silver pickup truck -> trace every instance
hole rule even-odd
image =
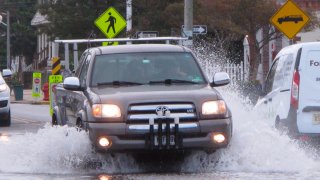
[[[227,146],[232,136],[232,115],[224,100],[214,87],[228,84],[230,80],[228,74],[223,72],[215,73],[211,82],[208,80],[191,50],[183,46],[163,44],[141,44],[137,45],[125,45],[89,48],[82,55],[74,77],[66,77],[63,83],[56,87],[55,96],[56,105],[53,107],[54,111],[51,122],[55,125],[64,125],[75,126],[86,130],[89,134],[90,139],[96,150],[103,152],[146,150],[181,150],[196,149],[213,150]]]

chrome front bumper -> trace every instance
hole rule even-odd
[[[154,140],[149,138],[155,136],[159,138],[160,136],[167,135],[167,128],[166,124],[162,124],[162,133],[159,137],[159,124],[155,122],[152,129],[152,124],[137,124],[115,123],[88,123],[89,135],[92,143],[96,146],[97,150],[107,151],[124,151],[141,150],[160,149],[158,148],[153,148],[152,143],[150,147],[150,143]],[[178,135],[181,137],[181,146],[169,147],[165,147],[162,149],[216,149],[221,148],[227,146],[231,138],[232,134],[232,121],[230,117],[225,119],[203,120],[196,122],[189,122],[179,123]],[[218,133],[216,132],[222,133],[227,137],[226,142],[221,144],[217,144],[213,142],[211,137],[213,133]],[[108,138],[112,141],[112,145],[110,148],[106,149],[99,147],[98,142],[98,138],[103,136]],[[177,123],[171,122],[170,125],[170,134],[174,134]],[[153,134],[150,130],[153,129]]]

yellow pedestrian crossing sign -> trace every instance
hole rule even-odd
[[[270,21],[275,27],[289,38],[289,39],[293,39],[298,32],[308,23],[310,19],[307,14],[296,5],[293,1],[289,0],[270,18]]]
[[[107,38],[112,38],[118,35],[126,26],[126,21],[120,14],[117,10],[112,7],[110,7],[99,17],[95,20],[95,25],[105,34]]]

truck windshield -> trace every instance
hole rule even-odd
[[[169,79],[173,79],[172,84],[176,82],[179,84],[184,84],[180,82],[195,82],[186,84],[198,84],[205,83],[205,80],[198,64],[191,53],[186,53],[158,52],[156,53],[132,53],[110,54],[96,56],[92,71],[91,82],[91,86],[106,85],[113,85],[113,82],[128,82],[121,84],[126,85],[154,84],[153,82],[159,82]]]

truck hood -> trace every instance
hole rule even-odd
[[[151,103],[160,102],[194,102],[199,101],[216,100],[221,98],[218,92],[213,88],[206,84],[200,85],[151,85],[131,86],[109,87],[102,87],[92,88],[91,90],[100,98],[100,102],[93,102],[96,103],[107,103],[120,104],[124,105],[134,103],[144,103],[153,102]]]

